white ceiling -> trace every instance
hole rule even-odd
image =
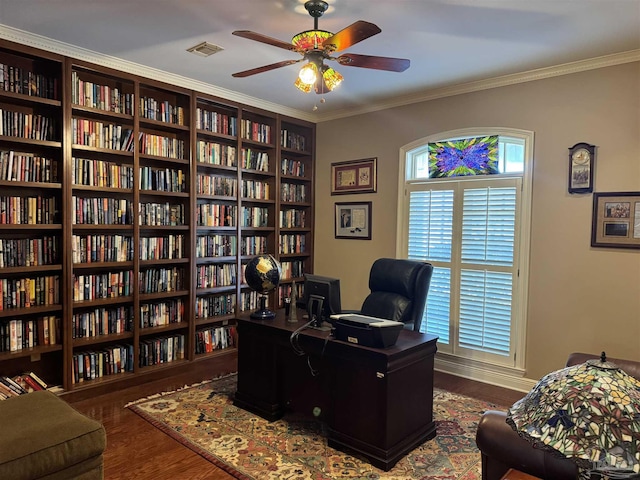
[[[265,101],[269,105],[316,119],[353,112],[406,98],[416,98],[442,88],[624,52],[640,53],[640,0],[330,0],[333,10],[319,19],[319,29],[336,32],[358,20],[366,20],[379,26],[383,32],[344,50],[350,53],[408,58],[412,64],[406,72],[396,73],[330,64],[344,75],[344,82],[338,89],[325,95],[325,104],[316,93],[304,94],[293,86],[300,63],[246,78],[232,78],[232,73],[284,60],[299,58],[300,54],[231,35],[234,30],[250,30],[288,42],[295,33],[313,28],[313,20],[306,12],[296,13],[293,8],[304,0],[0,0],[0,28],[0,37],[21,39],[25,32],[33,45],[54,46],[62,53],[81,53],[87,58],[110,56],[172,74],[168,77],[174,84],[177,76],[211,85],[213,92],[253,105]],[[205,58],[188,53],[186,49],[204,41],[221,46],[224,51]]]

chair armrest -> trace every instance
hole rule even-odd
[[[577,470],[574,464],[566,459],[556,457],[539,449],[534,448],[529,442],[518,435],[506,421],[507,413],[498,411],[487,411],[482,416],[479,423],[476,436],[476,443],[482,454],[483,472],[483,480],[499,480],[510,467],[540,478],[552,478],[556,480],[575,480],[577,476]]]

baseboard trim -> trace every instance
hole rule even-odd
[[[435,370],[441,372],[484,383],[513,390],[528,393],[538,381],[526,378],[520,374],[515,370],[497,368],[490,365],[461,359],[453,357],[449,357],[445,358],[437,354],[435,361]]]

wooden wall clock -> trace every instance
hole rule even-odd
[[[595,156],[595,145],[591,145],[587,143],[581,142],[569,148],[569,168],[568,189],[569,193],[591,193],[593,190],[593,179]]]

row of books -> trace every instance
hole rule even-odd
[[[242,149],[241,156],[241,168],[263,172],[269,172],[269,156],[267,152],[258,151],[251,149]]]
[[[238,209],[236,205],[221,204],[215,203],[198,203],[196,210],[196,224],[199,226],[236,226],[236,222]]]
[[[197,266],[196,271],[196,288],[202,289],[235,285],[237,276],[236,264],[224,264],[210,264]]]
[[[30,320],[20,319],[8,319],[0,321],[0,352],[13,352],[38,346],[44,346],[57,344],[60,338],[61,318],[54,315],[49,315]]]
[[[271,126],[266,124],[262,124],[258,122],[254,122],[248,119],[242,119],[241,122],[241,138],[264,143],[271,143]]]
[[[305,185],[297,184],[281,183],[281,200],[287,202],[307,202],[307,193],[308,187]]]
[[[224,315],[230,315],[235,313],[236,293],[228,294],[205,296],[197,297],[195,304],[195,314],[196,318],[209,318]]]
[[[237,179],[235,178],[212,175],[208,175],[199,173],[197,179],[197,195],[214,195],[234,197],[237,196]]]
[[[150,202],[152,203],[139,203],[139,221],[141,226],[175,226],[184,225],[185,217],[185,207],[181,204],[158,203]]]
[[[43,140],[47,141],[56,139],[56,129],[57,123],[54,119],[44,115],[20,112],[0,108],[0,135],[35,140]]]
[[[184,251],[185,239],[184,235],[167,235],[159,237],[140,237],[140,260],[180,259],[184,257]]]
[[[292,261],[281,261],[281,279],[288,279],[302,277],[304,273],[304,261],[300,260],[296,260]]]
[[[42,182],[49,183],[58,181],[58,161],[51,158],[39,156],[28,153],[17,152],[12,150],[4,151],[0,151],[0,180],[8,181],[27,182]]]
[[[39,195],[35,196],[0,196],[0,224],[24,225],[29,224],[55,224],[59,219],[58,201],[56,197],[47,197]]]
[[[90,234],[86,235],[72,235],[72,263],[79,263],[108,262],[121,262],[132,261],[134,256],[134,240],[132,236],[121,235],[117,234]]]
[[[268,241],[266,236],[243,236],[241,242],[241,255],[257,255],[265,253],[268,251]]]
[[[263,181],[249,180],[242,180],[242,198],[260,199],[267,200],[270,198],[269,190],[270,192],[270,187],[268,183]]]
[[[168,100],[162,101],[149,97],[141,97],[139,103],[139,107],[140,115],[144,118],[183,126],[185,123],[185,111],[184,107],[172,105]]]
[[[73,301],[88,301],[105,298],[113,298],[132,295],[131,284],[133,280],[133,271],[129,270],[128,271],[112,272],[108,272],[97,274],[79,275],[73,274]]]
[[[153,268],[141,270],[139,274],[139,289],[140,293],[145,294],[171,292],[179,291],[185,289],[185,280],[184,282],[185,273],[183,267],[173,267],[169,268]]]
[[[283,158],[281,162],[281,173],[284,175],[303,177],[305,177],[305,163],[299,160],[294,160]]]
[[[124,127],[120,125],[87,119],[77,118],[72,118],[72,142],[78,145],[108,149],[133,152],[134,146],[134,133],[132,129]]]
[[[286,209],[280,211],[279,215],[280,225],[279,223],[280,228],[305,228],[306,222],[306,214],[305,210],[299,209]]]
[[[240,222],[241,226],[246,227],[268,227],[268,216],[269,218],[268,208],[264,207],[249,207],[241,206]]]
[[[215,350],[219,350],[235,346],[235,326],[223,326],[221,327],[211,327],[196,331],[195,353],[198,354],[209,353]]]
[[[281,146],[292,149],[303,151],[307,151],[306,144],[306,136],[290,131],[286,129],[281,129]]]
[[[80,79],[79,73],[74,71],[72,75],[71,87],[72,91],[72,103],[76,105],[88,107],[111,112],[133,115],[134,94],[124,92],[117,87],[113,87],[106,85],[102,85]]]
[[[213,234],[209,235],[196,237],[196,244],[195,249],[197,258],[229,256],[235,256],[237,253],[237,237],[234,235]]]
[[[172,336],[149,339],[140,342],[140,358],[139,365],[142,367],[172,362],[173,361],[181,360],[185,358],[185,336],[182,334]]]
[[[59,238],[56,236],[44,236],[40,238],[0,238],[0,268],[51,265],[59,263],[59,251],[60,253]]]
[[[0,63],[0,89],[9,92],[50,99],[57,100],[59,97],[58,79],[55,77],[37,73],[24,69],[18,66]]]
[[[302,234],[281,234],[279,240],[279,254],[285,254],[304,253],[306,246],[306,235]]]
[[[72,223],[76,225],[82,224],[105,225],[131,225],[133,222],[133,210],[132,203],[129,199],[105,197],[82,197],[73,195],[71,205]]]
[[[0,310],[4,310],[18,308],[27,308],[39,306],[56,305],[60,304],[60,277],[56,275],[42,276],[32,278],[4,278],[0,279],[0,295],[2,299]]]
[[[243,312],[257,309],[259,307],[261,295],[255,291],[251,290],[241,292],[239,306],[241,311]],[[266,306],[269,307],[269,300],[266,296]]]
[[[33,372],[27,372],[22,375],[18,375],[13,377],[4,376],[0,376],[0,400],[4,400],[13,397],[30,393],[34,391],[45,390],[49,387],[38,375]]]
[[[76,384],[87,380],[91,380],[102,377],[126,372],[133,372],[134,368],[134,350],[131,344],[107,347],[99,351],[90,351],[78,353],[72,356],[72,383]]]
[[[140,132],[140,148],[139,152],[146,155],[160,156],[175,159],[186,159],[186,154],[185,144],[184,140],[157,135],[144,132]]]
[[[180,323],[184,321],[184,304],[181,299],[177,299],[166,302],[143,304],[140,307],[141,314],[139,324],[141,328],[145,328],[169,325],[175,323]]]
[[[237,166],[237,149],[233,146],[199,140],[197,143],[196,154],[197,162],[208,164],[235,167]]]
[[[167,192],[185,192],[186,177],[183,171],[179,169],[159,168],[144,166],[140,168],[139,187],[144,190],[151,190]]]
[[[105,187],[127,189],[133,189],[134,183],[134,173],[132,165],[122,165],[112,162],[98,160],[77,158],[73,157],[72,162],[73,166],[72,171],[72,184],[99,187]]]
[[[128,331],[132,331],[134,313],[132,305],[105,308],[101,307],[85,312],[74,313],[72,317],[72,338],[89,338],[112,334],[121,334]]]
[[[294,299],[294,295],[298,299],[304,298],[303,283],[297,283],[297,285],[295,281],[291,283],[283,284],[279,285],[278,290],[278,301],[279,305],[284,304],[284,299],[289,298]]]
[[[196,128],[199,129],[215,133],[219,133],[227,135],[236,136],[237,134],[237,117],[214,111],[208,111],[198,107],[196,110]]]

